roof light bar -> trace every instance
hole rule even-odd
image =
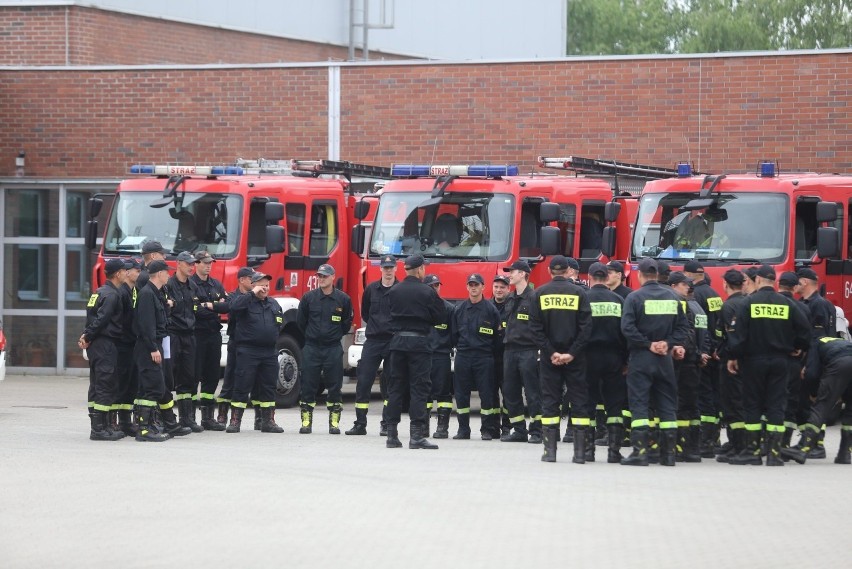
[[[130,174],[145,174],[163,176],[189,176],[193,175],[204,176],[234,175],[239,176],[244,175],[244,168],[233,166],[212,166],[190,165],[133,165],[130,169]]]
[[[404,164],[394,164],[391,169],[391,175],[395,177],[431,177],[454,176],[489,177],[516,176],[519,172],[518,166],[512,165],[426,165]]]
[[[760,177],[775,177],[775,163],[770,161],[762,161],[760,164],[759,173]]]
[[[686,178],[691,177],[692,173],[692,169],[689,163],[682,162],[677,165],[677,176],[680,178]]]

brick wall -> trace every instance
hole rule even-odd
[[[687,58],[464,65],[399,65],[343,66],[341,70],[341,158],[372,163],[490,160],[532,166],[537,154],[601,157],[666,166],[692,159],[703,171],[752,169],[761,158],[779,159],[782,169],[852,172],[852,67],[848,53],[749,57]],[[171,161],[231,162],[235,157],[323,158],[327,152],[327,67],[275,67],[201,70],[0,70],[0,176],[14,174],[14,157],[21,148],[27,152],[27,174],[42,176],[121,176],[129,163]]]

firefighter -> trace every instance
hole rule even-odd
[[[440,439],[448,438],[448,431],[453,399],[453,384],[451,368],[451,361],[452,339],[450,325],[454,308],[450,302],[443,300],[445,311],[442,323],[434,325],[429,333],[429,342],[431,353],[431,363],[430,374],[431,388],[427,408],[426,429],[423,434],[428,433],[429,425],[428,411],[433,401],[437,401],[437,428],[432,437]],[[438,275],[430,274],[425,277],[423,282],[432,288],[439,296],[442,284]]]
[[[698,402],[701,415],[701,456],[705,458],[715,458],[715,448],[719,447],[720,424],[719,369],[717,360],[710,360],[707,365],[700,368],[701,381],[699,388],[699,398]],[[695,299],[699,304],[707,317],[708,330],[712,331],[713,335],[710,339],[711,348],[715,352],[717,348],[718,339],[715,335],[718,329],[717,321],[723,302],[720,296],[711,287],[702,265],[697,261],[692,260],[686,262],[684,266],[684,274],[693,281]]]
[[[388,386],[387,427],[386,448],[400,448],[402,444],[398,437],[398,427],[402,411],[404,393],[409,392],[410,441],[408,449],[438,449],[437,445],[431,443],[425,435],[426,421],[426,400],[430,393],[431,353],[428,338],[431,329],[442,322],[446,315],[446,308],[444,303],[433,289],[423,283],[426,261],[418,254],[407,257],[404,262],[406,278],[390,290],[388,299],[394,336],[391,341],[389,358],[391,371]]]
[[[572,412],[567,390],[564,390],[561,409],[561,416],[566,419],[566,431],[562,441],[566,443],[573,443],[574,427],[571,421]],[[578,280],[580,267],[578,261],[571,257],[565,257],[567,264],[567,269],[565,275],[567,280],[585,290],[588,290],[588,286],[584,283]],[[595,407],[595,411],[590,420],[590,426],[595,426],[596,415],[599,410]],[[589,404],[595,406],[595,400]]]
[[[685,353],[683,346],[688,329],[684,312],[678,296],[671,288],[658,282],[658,266],[656,260],[645,258],[638,263],[640,288],[629,294],[625,300],[621,325],[622,331],[628,344],[629,354],[627,378],[628,399],[632,418],[631,443],[634,451],[627,457],[621,460],[622,465],[648,466],[648,441],[650,421],[649,408],[653,402],[660,420],[659,427],[661,434],[660,465],[675,466],[677,383],[673,365],[673,356],[682,357]]]
[[[828,335],[817,337],[816,346],[809,349],[805,371],[807,381],[818,381],[819,385],[818,392],[807,419],[801,428],[801,438],[797,446],[780,450],[783,456],[802,464],[810,457],[809,452],[817,443],[820,429],[837,401],[841,399],[846,404],[840,419],[842,425],[840,446],[834,462],[838,464],[852,464],[852,380],[852,342]]]
[[[168,420],[166,427],[172,426],[173,433],[161,432],[156,428],[154,419],[158,404],[162,399],[166,389],[164,374],[163,341],[167,336],[167,318],[161,290],[169,278],[168,267],[163,260],[154,260],[147,263],[146,284],[138,290],[134,309],[133,330],[136,337],[133,354],[133,364],[138,380],[138,392],[134,402],[137,428],[136,440],[140,442],[163,442],[173,435],[178,436],[190,433],[189,429],[177,425],[170,407],[165,412]]]
[[[808,408],[810,404],[808,392],[802,380],[802,370],[804,363],[804,356],[790,356],[788,358],[787,395],[785,410],[785,429],[782,439],[781,448],[789,448],[792,436],[799,424],[803,424],[807,417],[803,410]],[[794,293],[799,287],[799,278],[796,273],[787,271],[781,274],[778,279],[778,293],[794,301],[797,308],[801,310],[810,322],[811,317],[808,305],[803,302],[795,302]],[[817,337],[818,330],[813,330],[813,335]],[[812,343],[811,350],[817,347]],[[796,421],[801,416],[801,422]]]
[[[592,329],[586,352],[587,367],[586,372],[587,383],[590,394],[600,394],[605,409],[608,453],[607,463],[619,463],[622,457],[620,451],[623,435],[623,411],[626,407],[627,397],[624,373],[627,359],[626,343],[620,328],[623,303],[623,297],[608,287],[611,270],[601,263],[593,263],[589,269],[590,289],[588,295],[591,311]],[[585,460],[594,461],[595,445],[587,436]]]
[[[216,399],[218,406],[217,422],[222,426],[226,426],[228,422],[228,412],[230,408],[233,391],[234,374],[236,369],[234,333],[236,318],[235,314],[230,314],[230,305],[239,295],[246,294],[252,289],[251,278],[255,272],[252,268],[242,267],[237,271],[238,286],[228,297],[228,321],[226,333],[229,338],[227,348],[226,365],[221,389]],[[255,410],[255,431],[260,429],[259,406]]]
[[[767,436],[767,466],[784,466],[779,452],[784,430],[784,410],[786,402],[786,391],[788,356],[806,350],[810,341],[810,326],[804,315],[795,307],[794,302],[774,291],[775,271],[771,266],[763,265],[758,268],[755,280],[757,290],[748,297],[737,317],[736,327],[729,335],[728,349],[732,358],[727,363],[728,371],[733,374],[742,373],[747,448],[742,452],[730,458],[729,464],[742,465],[747,464],[762,465],[760,446],[761,415],[765,415]]]
[[[214,259],[206,249],[195,254],[195,273],[190,278],[196,288],[198,296],[198,306],[194,328],[196,348],[195,369],[197,382],[200,386],[198,397],[198,406],[201,410],[201,427],[207,430],[222,431],[226,428],[217,422],[215,416],[215,395],[219,380],[222,342],[220,314],[228,311],[227,295],[221,282],[210,275]]]
[[[198,384],[195,373],[195,357],[196,347],[194,331],[198,301],[198,292],[195,285],[190,278],[194,271],[196,260],[188,251],[182,251],[177,257],[177,269],[164,287],[169,300],[173,303],[169,315],[170,357],[169,362],[174,381],[175,399],[178,410],[180,424],[196,433],[204,430],[195,420],[194,401],[197,397]]]
[[[142,243],[141,249],[142,259],[142,267],[136,283],[137,291],[141,291],[148,282],[149,272],[147,268],[150,263],[157,260],[161,261],[165,260],[165,250],[159,241],[153,240],[147,240]],[[164,291],[158,291],[161,298],[165,300]]]
[[[317,270],[318,287],[304,295],[299,303],[297,319],[298,325],[305,339],[302,355],[301,391],[300,395],[301,417],[300,435],[312,433],[313,412],[316,402],[316,396],[323,376],[328,391],[326,404],[329,414],[329,434],[340,434],[339,424],[342,412],[342,398],[341,393],[343,374],[341,339],[351,331],[353,312],[350,296],[334,287],[335,268],[328,264],[322,264]]]
[[[632,290],[624,284],[625,278],[625,272],[624,265],[618,261],[612,260],[606,265],[607,273],[606,286],[611,290],[623,298],[625,298]]]
[[[380,428],[380,434],[385,435],[384,407],[387,401],[387,392],[386,379],[389,375],[388,363],[389,347],[392,336],[388,298],[389,290],[398,283],[396,276],[396,258],[392,255],[384,255],[380,261],[381,279],[368,284],[362,296],[361,309],[361,318],[366,323],[365,340],[357,367],[356,399],[355,408],[356,417],[353,427],[345,432],[346,435],[366,435],[367,417],[372,387],[381,364],[383,369],[380,381],[380,389],[383,401],[383,417]]]
[[[495,378],[493,395],[495,403],[498,407],[500,430],[500,435],[507,434],[512,429],[503,392],[504,347],[503,343],[508,305],[507,301],[511,291],[508,274],[495,274],[492,283],[492,297],[491,301],[497,309],[500,316],[499,342],[495,356],[494,374]]]
[[[470,407],[471,391],[478,390],[481,403],[481,425],[480,432],[482,440],[500,439],[499,409],[494,398],[494,376],[495,356],[500,341],[499,332],[501,320],[499,313],[494,304],[486,300],[483,295],[484,279],[479,273],[472,273],[467,280],[468,298],[455,306],[452,323],[452,340],[456,350],[454,365],[454,389],[458,421],[458,431],[454,439],[469,439],[471,434],[470,423]]]
[[[503,369],[504,382],[503,386],[504,400],[508,418],[513,431],[502,435],[501,442],[528,442],[534,444],[542,444],[541,407],[541,391],[538,373],[538,348],[535,335],[530,325],[531,304],[533,291],[529,284],[531,268],[525,260],[517,260],[503,270],[509,272],[509,280],[514,289],[507,299],[508,310],[505,319]],[[524,395],[526,399],[526,419],[524,411]]]
[[[727,365],[730,355],[727,347],[728,337],[735,328],[738,314],[747,298],[743,292],[745,282],[750,280],[741,272],[735,269],[728,269],[723,276],[723,289],[727,298],[724,302],[716,325],[720,342],[713,358],[719,360],[720,374],[720,398],[727,429],[727,441],[720,449],[720,453],[716,457],[717,462],[728,462],[731,457],[743,451],[745,447],[745,428],[741,377],[728,371]]]
[[[539,370],[542,398],[542,418],[544,451],[542,461],[555,462],[560,426],[560,404],[564,390],[571,409],[571,422],[573,427],[574,453],[572,463],[585,464],[585,451],[586,429],[590,426],[588,389],[585,376],[585,348],[592,330],[591,311],[586,291],[570,281],[566,276],[569,268],[569,259],[559,254],[551,258],[549,268],[552,280],[534,291],[531,301],[530,323],[537,345],[541,347]]]
[[[92,294],[87,305],[87,320],[85,328],[78,341],[79,348],[87,350],[90,368],[89,379],[88,404],[91,427],[90,440],[99,441],[114,441],[125,437],[124,431],[111,431],[108,415],[115,402],[118,383],[117,373],[118,355],[116,344],[122,340],[123,314],[121,296],[118,289],[125,277],[126,272],[125,263],[122,259],[109,259],[105,264],[105,272],[107,281]]]
[[[262,414],[261,433],[280,433],[284,431],[275,421],[275,390],[278,373],[277,342],[280,330],[284,327],[283,311],[278,303],[269,297],[269,284],[273,277],[262,273],[254,273],[251,278],[252,289],[246,293],[238,296],[229,304],[229,313],[237,317],[234,329],[235,356],[236,366],[231,407],[231,418],[226,433],[240,433],[241,421],[251,393],[256,397]]]
[[[133,329],[134,306],[137,298],[136,284],[141,268],[141,263],[135,259],[127,259],[125,263],[125,278],[118,288],[122,303],[122,330],[121,339],[116,343],[117,353],[117,401],[115,406],[117,418],[117,427],[128,436],[135,436],[136,430],[132,415],[133,409],[133,404],[138,388],[138,383],[133,365],[133,354],[136,338]]]

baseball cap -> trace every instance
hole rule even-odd
[[[404,269],[413,269],[430,264],[427,260],[425,260],[423,256],[419,254],[415,254],[407,257],[404,262]]]
[[[704,273],[704,268],[699,262],[694,260],[689,260],[684,265],[684,272],[699,273]]]
[[[143,254],[156,253],[154,252],[164,253],[165,251],[162,245],[159,241],[153,240],[145,241],[142,243],[141,252]]]
[[[566,260],[568,268],[570,268],[579,271],[580,267],[578,261],[575,259],[571,257],[567,257]]]
[[[642,273],[646,274],[651,273],[658,273],[659,268],[656,260],[649,258],[644,258],[639,261],[638,266],[638,270]]]
[[[152,275],[162,271],[168,271],[169,268],[165,261],[157,260],[150,263],[147,268],[149,275]]]
[[[624,274],[625,272],[624,266],[620,261],[611,260],[606,266],[607,270],[612,270]]]
[[[237,278],[250,277],[254,274],[254,270],[252,268],[248,267],[244,267],[239,269],[237,273]]]
[[[502,282],[508,285],[510,281],[508,276],[503,274],[498,274],[493,277],[493,282]]]
[[[734,269],[729,269],[724,273],[723,278],[729,285],[737,286],[741,286],[744,282],[744,276],[742,272],[738,270]]]
[[[194,257],[196,262],[207,263],[211,263],[215,260],[212,256],[208,251],[204,250],[205,251],[200,251],[196,253]]]
[[[817,282],[819,280],[817,274],[812,269],[808,268],[801,268],[795,273],[799,278],[803,278]]]
[[[674,271],[669,274],[667,284],[671,285],[683,283],[691,284],[693,283],[692,279],[688,278],[683,272],[679,271]]]
[[[568,268],[568,259],[564,256],[560,255],[556,255],[551,258],[549,266],[550,270],[564,270]]]
[[[121,270],[126,269],[126,263],[124,259],[118,258],[113,258],[106,261],[105,266],[105,275],[110,276]]]
[[[272,280],[272,276],[270,275],[259,272],[256,272],[252,274],[251,279],[251,283],[253,284],[265,279],[270,280]]]
[[[793,287],[799,285],[799,276],[795,273],[789,271],[785,271],[779,276],[778,283],[783,286]]]
[[[441,284],[441,282],[439,276],[435,274],[430,274],[425,276],[424,281],[423,279],[424,284],[430,285]]]
[[[505,271],[518,270],[523,271],[529,273],[531,272],[531,268],[528,262],[523,260],[515,260],[510,266],[502,268]]]
[[[381,258],[380,265],[381,268],[390,267],[396,267],[396,258],[392,255],[386,255]]]
[[[335,275],[335,269],[331,265],[327,264],[323,264],[318,267],[316,274],[327,276],[331,276]],[[253,281],[254,283],[254,276]]]
[[[758,269],[756,267],[752,266],[743,270],[744,275],[748,277],[752,282],[756,278]]]
[[[666,277],[671,273],[671,269],[669,264],[665,261],[661,260],[657,260],[657,270],[658,274],[662,277]]]
[[[182,251],[176,257],[177,261],[185,262],[193,264],[197,261],[192,254],[187,251]]]
[[[142,267],[141,261],[139,259],[130,257],[132,258],[125,259],[125,268],[129,270],[130,269],[141,269]]]
[[[594,262],[589,268],[588,274],[591,276],[602,277],[606,277],[608,274],[608,267],[602,263],[598,262]]]
[[[770,266],[765,264],[760,266],[757,270],[757,276],[774,281],[776,277],[775,270]]]
[[[477,273],[473,273],[468,277],[467,282],[469,284],[473,282],[484,285],[484,281],[483,277],[479,274]]]

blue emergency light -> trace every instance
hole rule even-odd
[[[760,163],[760,177],[775,177],[775,163],[768,161],[764,161]]]
[[[155,167],[152,165],[133,165],[130,169],[130,174],[155,174]]]
[[[395,177],[427,177],[450,176],[491,177],[516,176],[519,172],[518,166],[510,165],[426,165],[404,164],[394,164],[391,169],[391,175]]]
[[[687,178],[692,175],[691,164],[682,162],[677,164],[677,176],[680,178]]]

